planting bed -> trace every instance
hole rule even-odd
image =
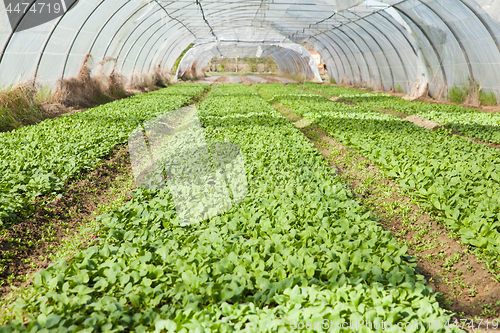
[[[326,130],[331,137],[356,150],[372,161],[391,178],[397,181],[401,188],[423,208],[432,213],[467,245],[478,250],[487,261],[487,268],[500,279],[498,260],[500,252],[500,195],[498,191],[500,176],[500,154],[498,150],[474,143],[460,136],[449,136],[451,130],[442,129],[431,131],[414,125],[395,116],[378,112],[368,108],[333,102],[323,97],[294,88],[281,85],[260,85],[259,89],[306,119]]]
[[[320,322],[325,319],[340,323],[355,320],[391,323],[423,323],[418,329],[405,329],[420,332],[442,331],[450,315],[438,305],[436,296],[417,272],[405,247],[399,245],[357,201],[314,147],[294,126],[257,95],[253,88],[243,85],[218,85],[200,106],[200,118],[208,142],[230,142],[239,145],[244,157],[248,182],[248,196],[227,213],[188,227],[178,226],[169,192],[134,189],[132,200],[98,218],[101,229],[95,243],[68,260],[61,260],[36,274],[33,285],[23,291],[21,297],[9,306],[13,320],[1,332],[34,331],[45,328],[60,332],[98,329],[102,331],[173,332],[290,331],[294,322]],[[281,92],[276,85],[265,89],[276,96]],[[292,97],[304,94],[293,88],[287,88]]]
[[[488,113],[470,108],[466,108],[456,105],[451,105],[408,101],[401,98],[386,94],[365,92],[341,87],[321,85],[310,83],[306,83],[304,88],[330,96],[341,98],[341,100],[355,104],[366,108],[378,110],[388,110],[408,115],[416,115],[431,120],[465,135],[486,142],[500,144],[500,113]],[[303,85],[295,85],[299,88]]]
[[[0,229],[17,222],[22,218],[30,215],[35,208],[40,208],[44,203],[36,199],[42,195],[56,196],[68,180],[84,170],[94,168],[102,157],[109,153],[118,144],[126,142],[129,134],[139,123],[166,112],[181,107],[203,92],[208,90],[208,85],[185,84],[109,103],[90,110],[43,121],[39,124],[0,134],[0,216]]]

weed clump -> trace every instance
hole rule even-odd
[[[482,105],[490,106],[498,104],[496,96],[494,92],[487,93],[481,90],[479,94],[479,99]]]
[[[468,89],[469,88],[465,86],[463,87],[458,86],[454,85],[449,91],[448,95],[448,99],[453,103],[461,104],[464,103],[469,93]]]
[[[37,123],[45,118],[45,112],[40,106],[40,102],[42,96],[33,85],[27,83],[17,86],[15,86],[0,90],[0,132],[9,131],[20,127]]]
[[[478,105],[496,105],[498,104],[496,96],[494,92],[488,92],[483,91],[479,84],[475,83],[474,81],[469,78],[468,82],[459,86],[455,85],[450,89],[448,93],[448,97],[449,101],[459,104]]]
[[[80,70],[76,77],[58,80],[55,92],[39,87],[35,82],[28,82],[0,90],[0,132],[8,131],[28,125],[35,124],[47,118],[52,118],[72,111],[72,107],[79,109],[90,108],[116,100],[128,97],[136,93],[148,92],[166,86],[169,79],[168,74],[159,67],[154,70],[152,74],[146,74],[142,73],[133,77],[128,82],[123,75],[115,72],[116,58],[106,58],[92,66],[92,56],[88,53]],[[92,71],[96,74],[91,75]]]

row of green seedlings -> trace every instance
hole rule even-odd
[[[140,123],[164,113],[166,111],[177,109],[189,103],[194,98],[209,89],[209,85],[183,84],[150,93],[116,101],[86,111],[47,120],[33,126],[24,127],[16,131],[0,133],[0,213],[0,227],[11,225],[32,214],[35,209],[43,208],[44,204],[39,198],[45,196],[54,199],[58,197],[68,181],[84,171],[94,169],[101,159],[108,155],[116,145],[126,142],[129,134]]]
[[[328,97],[339,97],[343,100],[357,105],[375,110],[389,110],[408,115],[416,115],[440,124],[467,136],[489,143],[500,143],[500,114],[489,113],[456,105],[451,105],[408,101],[401,98],[385,94],[365,92],[346,88],[320,85],[309,83],[299,86],[309,90],[320,93]]]
[[[131,201],[99,218],[102,229],[95,245],[74,255],[69,261],[61,260],[35,276],[33,286],[17,301],[9,306],[15,317],[2,331],[29,331],[41,328],[79,330],[84,329],[187,332],[202,330],[222,332],[289,331],[299,327],[318,331],[355,325],[358,330],[369,331],[391,327],[394,331],[423,332],[459,331],[452,328],[445,328],[450,317],[439,305],[436,297],[421,275],[415,273],[415,265],[403,247],[364,209],[334,173],[317,149],[294,127],[246,85],[218,85],[207,99],[200,104],[200,118],[208,143],[230,142],[239,146],[245,161],[248,193],[245,199],[226,213],[192,225],[180,228],[170,194],[165,190],[156,191],[137,189]]]
[[[332,138],[353,149],[373,162],[390,178],[397,182],[403,192],[415,200],[421,208],[435,215],[438,221],[447,227],[454,238],[458,238],[485,259],[487,269],[500,279],[500,268],[496,259],[500,253],[498,224],[500,226],[500,194],[493,190],[499,186],[500,176],[500,152],[496,149],[486,147],[459,136],[450,135],[450,130],[442,129],[431,131],[414,125],[397,117],[362,107],[333,102],[324,97],[281,85],[260,85],[259,90],[263,91],[294,112],[327,131]]]

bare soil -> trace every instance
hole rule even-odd
[[[223,75],[216,80],[215,81],[216,84],[223,84],[228,83],[228,77],[227,75]]]
[[[404,118],[404,119],[418,126],[429,130],[434,130],[443,127],[439,124],[430,120],[414,115],[411,115]]]
[[[257,74],[253,76],[259,77],[267,81],[267,83],[282,83],[281,81],[275,78],[271,75],[257,75]]]
[[[412,202],[393,181],[383,175],[375,165],[365,158],[357,154],[347,147],[329,137],[326,132],[314,125],[298,126],[305,123],[301,117],[281,105],[275,104],[276,108],[288,119],[295,124],[336,169],[338,174],[348,185],[364,206],[374,214],[385,229],[389,231],[400,241],[408,245],[408,253],[416,258],[417,270],[423,275],[434,290],[443,295],[441,302],[444,307],[458,314],[457,318],[468,318],[497,319],[500,309],[500,283],[494,281],[493,276],[481,264],[479,259],[465,246],[450,237],[447,230],[435,221],[434,217],[425,212]],[[485,307],[489,307],[490,314],[483,313]]]
[[[250,85],[256,84],[257,83],[253,81],[248,78],[244,75],[238,75],[238,76],[242,81],[243,84]]]
[[[348,101],[346,101],[339,97],[326,97],[328,98],[332,101],[345,104],[348,105],[356,105],[355,103]]]
[[[70,186],[64,193],[62,198],[51,203],[36,211],[35,215],[10,228],[0,238],[0,254],[10,253],[11,261],[5,265],[6,269],[0,272],[0,296],[4,296],[11,291],[11,287],[6,283],[8,276],[14,286],[19,287],[26,284],[22,278],[47,267],[51,262],[46,257],[60,245],[61,241],[70,237],[84,224],[94,218],[100,204],[105,204],[116,198],[117,194],[113,192],[113,186],[116,186],[116,181],[119,176],[126,176],[131,177],[132,172],[127,146],[121,145],[116,147],[98,168],[85,174],[78,179],[74,179]],[[43,197],[38,200],[38,204],[48,199]]]

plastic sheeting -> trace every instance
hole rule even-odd
[[[416,81],[429,83],[429,90],[432,95],[445,95],[451,87],[474,81],[484,90],[500,94],[500,2],[491,0],[368,0],[361,3],[357,0],[303,0],[299,2],[280,0],[179,0],[175,1],[153,0],[90,0],[66,1],[71,7],[58,17],[29,29],[21,29],[32,22],[36,11],[29,11],[44,2],[59,3],[61,0],[30,0],[24,14],[11,26],[4,2],[0,2],[0,85],[4,86],[31,79],[54,86],[58,79],[76,76],[89,52],[95,64],[100,64],[104,72],[114,69],[127,77],[171,69],[177,59],[189,44],[230,43],[245,43],[260,42],[264,44],[297,43],[307,42],[317,50],[325,61],[330,77],[337,81],[367,85],[377,88],[410,91]],[[296,58],[286,56],[280,60],[291,69]]]
[[[217,43],[200,44],[192,48],[185,54],[180,63],[176,74],[176,78],[183,76],[186,70],[190,69],[196,71],[205,67],[211,59],[215,57],[222,58],[235,58],[239,57],[258,58],[269,56],[276,64],[280,72],[285,73],[302,73],[308,78],[315,79],[320,82],[322,81],[317,65],[309,52],[303,46],[292,43],[284,43],[276,44],[239,42],[227,43]]]

